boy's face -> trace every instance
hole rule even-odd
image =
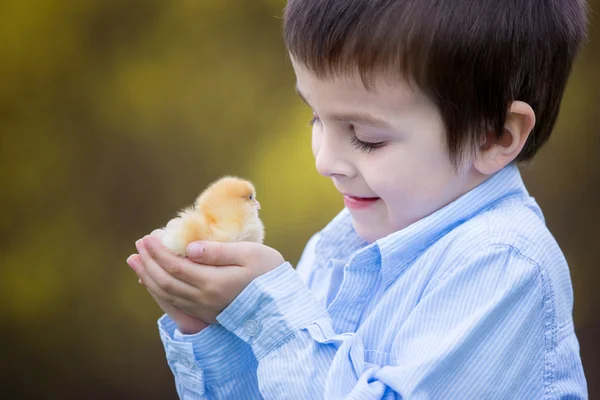
[[[297,90],[312,110],[315,118],[312,133],[312,148],[316,161],[316,169],[324,176],[331,178],[338,191],[343,195],[345,204],[352,216],[354,228],[361,237],[370,243],[389,234],[402,229],[443,207],[480,183],[470,164],[462,165],[458,174],[453,168],[446,147],[444,128],[439,112],[433,103],[421,93],[412,91],[406,83],[401,81],[381,80],[374,82],[373,88],[367,90],[358,76],[352,77],[319,79],[292,60],[297,79]]]

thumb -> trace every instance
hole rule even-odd
[[[241,265],[241,262],[244,258],[244,246],[240,243],[208,241],[197,241],[189,244],[186,249],[186,252],[188,259],[201,264],[219,266]]]

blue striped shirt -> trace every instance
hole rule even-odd
[[[219,322],[194,335],[182,335],[168,316],[159,318],[159,329],[180,398],[185,399],[562,399],[587,399],[587,390],[572,318],[573,296],[568,266],[560,249],[547,228],[538,205],[526,191],[517,167],[512,164],[447,206],[408,227],[370,244],[363,242],[353,230],[349,213],[344,209],[323,230],[311,238],[295,271],[288,262],[254,280],[217,318]]]

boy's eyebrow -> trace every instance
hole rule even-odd
[[[392,130],[395,128],[386,121],[375,117],[370,114],[366,113],[358,113],[354,113],[342,114],[338,114],[330,115],[329,118],[330,119],[341,122],[351,122],[359,124],[368,125],[379,128],[384,129]],[[295,90],[298,95],[302,101],[312,108],[312,107],[309,103],[296,84]]]

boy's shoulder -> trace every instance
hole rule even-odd
[[[566,334],[572,330],[573,289],[568,264],[559,245],[546,225],[540,208],[532,197],[527,196],[503,201],[488,209],[459,225],[430,247],[428,262],[438,265],[431,271],[430,290],[448,277],[462,268],[478,269],[483,268],[502,268],[507,274],[499,276],[513,276],[520,273],[536,278],[537,284],[541,289],[544,306],[554,322],[560,335]],[[503,257],[504,263],[493,263],[492,255]]]
[[[545,298],[550,301],[547,305],[553,309],[552,314],[556,314],[559,324],[570,324],[573,299],[572,285],[568,265],[562,250],[546,225],[542,212],[533,198],[527,196],[507,199],[480,213],[461,224],[447,234],[430,248],[433,254],[446,254],[437,260],[440,266],[438,270],[432,273],[438,278],[433,280],[438,282],[463,266],[471,264],[478,268],[485,268],[492,264],[495,269],[499,264],[485,263],[486,255],[504,255],[506,262],[500,266],[513,274],[516,268],[527,269],[526,273],[536,276]]]
[[[526,258],[541,268],[547,268],[558,263],[567,263],[557,242],[547,226],[540,208],[532,197],[527,196],[508,199],[498,203],[468,220],[456,228],[450,238],[455,246],[459,246],[467,250],[462,253],[463,257],[468,257],[479,251],[502,247],[508,251],[515,252]]]

